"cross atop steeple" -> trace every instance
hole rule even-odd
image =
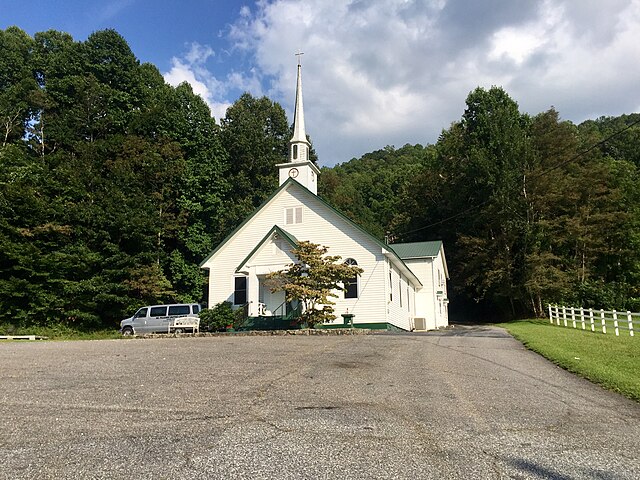
[[[298,66],[301,66],[301,56],[304,55],[304,52],[301,52],[299,49],[298,52],[294,55],[298,57]]]

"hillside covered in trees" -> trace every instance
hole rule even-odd
[[[543,315],[548,302],[563,302],[577,306],[640,310],[640,114],[586,121],[579,125],[561,120],[554,108],[532,117],[519,112],[517,104],[499,87],[487,90],[479,88],[469,94],[462,118],[443,131],[435,146],[407,145],[401,148],[388,147],[323,171],[322,195],[362,225],[397,242],[443,239],[451,276],[450,305],[453,318],[486,318]]]
[[[204,101],[186,84],[171,88],[154,65],[140,63],[122,37],[114,30],[97,31],[82,43],[59,31],[40,32],[32,37],[13,26],[0,33],[0,323],[27,325],[64,324],[83,328],[110,327],[139,305],[163,301],[202,301],[204,277],[197,264],[277,186],[276,164],[285,160],[291,130],[282,106],[265,97],[241,96],[217,124]],[[452,312],[479,311],[507,316],[540,314],[545,302],[565,301],[588,306],[640,309],[640,131],[638,114],[574,124],[561,120],[554,109],[532,117],[519,112],[517,104],[500,88],[470,92],[462,119],[443,131],[436,145],[389,147],[322,171],[319,194],[375,235],[397,241],[444,240],[451,276]]]
[[[88,328],[112,325],[141,304],[169,301],[200,301],[203,295],[203,276],[198,264],[218,242],[278,186],[274,164],[283,161],[291,131],[283,108],[270,100],[245,94],[231,106],[218,125],[204,101],[185,83],[175,88],[168,86],[155,66],[138,62],[125,40],[113,30],[95,32],[84,42],[76,42],[67,34],[50,30],[31,37],[14,26],[0,33],[0,297],[0,323],[39,324],[66,323]]]

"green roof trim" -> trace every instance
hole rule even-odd
[[[362,227],[358,225],[341,212],[317,195],[314,194],[298,182],[292,178],[289,178],[277,189],[237,227],[200,263],[200,268],[210,259],[245,225],[253,218],[272,200],[282,191],[292,185],[300,187],[302,191],[307,192],[349,224],[364,234],[375,243],[392,254],[396,259],[407,271],[411,273],[418,285],[422,286],[422,283],[391,246],[380,240]]]
[[[201,267],[223,247],[241,228],[245,225],[265,206],[281,191],[283,190],[294,181],[292,178],[290,178],[286,181],[268,197],[264,200],[262,204],[255,209],[250,215],[245,218],[245,220],[222,240],[219,244],[199,265]]]
[[[442,247],[442,241],[429,241],[425,242],[402,243],[389,245],[398,255],[401,259],[428,258],[432,258],[437,257]]]
[[[294,236],[282,229],[278,226],[274,225],[269,231],[262,239],[261,241],[257,243],[253,250],[249,253],[236,269],[236,272],[239,272],[240,270],[250,259],[267,241],[270,238],[275,234],[279,234],[283,238],[293,247],[297,247],[298,241]]]
[[[315,196],[319,201],[352,226],[360,231],[371,239],[375,243],[385,250],[389,251],[406,270],[410,272],[416,282],[421,286],[424,286],[410,268],[409,268],[403,260],[390,245],[385,243],[363,228],[354,222],[344,214],[331,205],[319,196]],[[308,191],[304,186],[300,185],[303,189]]]

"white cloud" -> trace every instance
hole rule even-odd
[[[189,47],[188,51],[183,58],[172,57],[171,62],[171,69],[163,75],[166,82],[174,87],[186,81],[190,84],[193,90],[197,94],[208,104],[214,118],[219,119],[224,117],[227,109],[231,104],[226,98],[229,86],[238,82],[234,75],[223,81],[216,78],[208,68],[206,62],[216,54],[211,47],[193,42]]]
[[[217,119],[223,117],[225,109],[244,90],[256,95],[266,95],[279,102],[292,114],[295,88],[296,54],[299,48],[306,54],[302,57],[306,124],[322,163],[330,165],[388,145],[435,142],[442,129],[461,118],[467,94],[476,87],[502,86],[525,112],[536,114],[554,105],[563,117],[578,123],[587,118],[633,112],[640,104],[640,42],[636,41],[640,25],[640,0],[583,1],[563,0],[488,0],[479,3],[462,0],[389,0],[337,2],[322,0],[261,0],[241,8],[235,22],[224,31],[231,48],[219,58],[210,47],[193,43],[183,57],[174,59],[165,77],[172,85],[186,80],[210,105]],[[234,68],[214,76],[212,68],[233,60]]]
[[[111,20],[118,15],[124,10],[133,4],[134,0],[116,0],[108,2],[101,4],[95,18],[100,22],[103,22]]]
[[[206,101],[210,100],[211,94],[206,84],[196,79],[195,73],[190,65],[184,63],[179,59],[174,57],[172,60],[172,67],[170,71],[164,74],[164,78],[166,82],[173,86],[176,86],[184,82],[186,82],[190,84],[194,92],[202,97]]]
[[[209,57],[214,55],[213,49],[209,46],[205,45],[201,45],[196,42],[191,44],[189,52],[186,54],[185,58],[190,64],[197,65],[201,65],[205,63]]]
[[[640,64],[634,60],[640,57],[640,43],[636,40],[640,26],[639,0],[595,1],[562,1],[494,0],[480,4],[458,0],[389,0],[338,2],[319,0],[261,0],[251,9],[245,7],[228,34],[236,49],[253,55],[257,72],[239,78],[257,81],[267,76],[272,81],[263,87],[266,93],[282,103],[291,114],[295,85],[295,50],[303,49],[303,82],[307,128],[322,162],[332,164],[390,144],[434,142],[442,130],[462,116],[466,95],[477,86],[501,85],[527,111],[535,114],[555,105],[563,117],[578,122],[594,116],[630,113],[640,102]]]
[[[513,60],[516,64],[520,65],[545,43],[544,38],[536,30],[530,31],[517,29],[512,27],[508,27],[495,33],[493,39],[493,47],[489,54],[489,59],[494,60],[499,60],[505,57]]]

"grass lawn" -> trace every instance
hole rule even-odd
[[[116,328],[108,330],[88,331],[84,331],[60,325],[48,327],[33,327],[23,328],[8,324],[0,324],[0,335],[33,335],[46,337],[50,340],[91,340],[106,339],[123,338]]]
[[[620,393],[640,403],[640,335],[632,337],[624,330],[618,338],[612,333],[605,334],[553,325],[543,320],[522,320],[497,325],[506,329],[528,348],[540,354],[554,363],[570,371],[601,385],[606,388]]]

